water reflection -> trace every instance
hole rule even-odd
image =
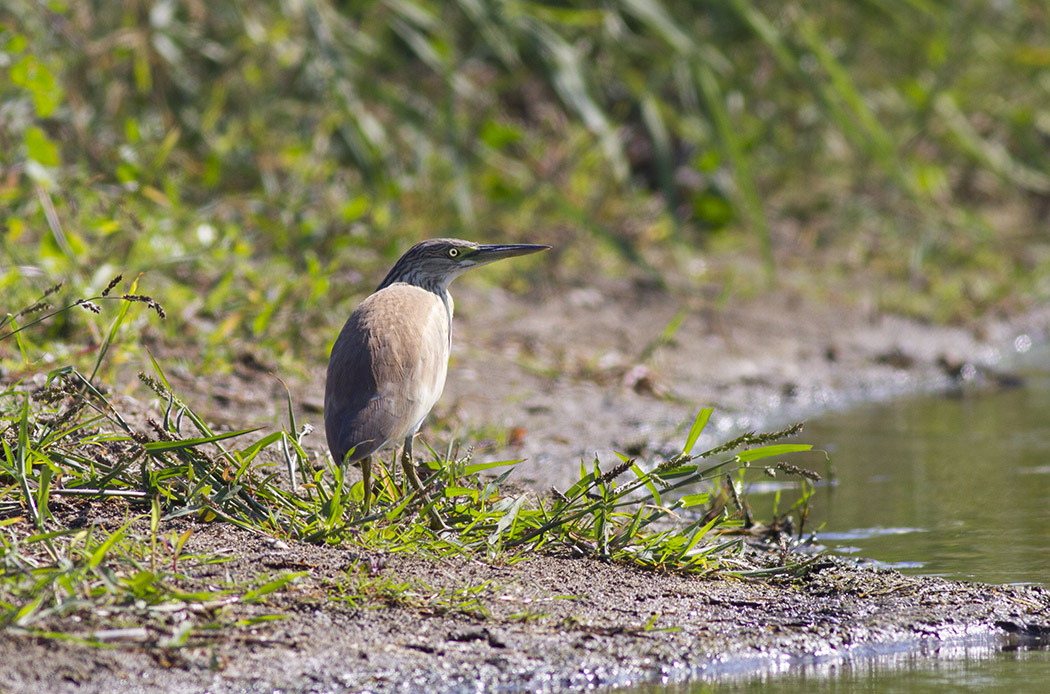
[[[986,646],[947,646],[920,652],[826,664],[801,665],[792,669],[790,675],[765,675],[737,681],[700,682],[678,685],[657,685],[630,690],[635,694],[706,694],[710,692],[740,694],[775,691],[779,694],[799,694],[847,692],[877,692],[881,694],[936,694],[978,692],[985,694],[1043,694],[1050,679],[1050,651],[1008,651]]]
[[[808,527],[820,528],[819,537],[826,545],[848,554],[862,556],[909,572],[996,583],[1037,583],[1050,586],[1050,376],[1029,374],[1027,388],[987,393],[915,398],[888,404],[862,406],[807,423],[804,440],[830,451],[836,484],[818,487]],[[756,509],[762,509],[761,489],[754,489],[751,498]],[[812,468],[823,471],[824,460],[816,455],[808,461]]]

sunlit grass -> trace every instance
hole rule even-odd
[[[302,441],[310,426],[296,423],[289,402],[287,426],[272,432],[248,429],[217,432],[180,399],[151,355],[153,373],[138,376],[155,395],[159,415],[123,411],[102,382],[72,366],[53,369],[43,383],[8,382],[0,396],[0,625],[25,630],[53,629],[68,615],[104,616],[92,633],[70,628],[75,638],[98,643],[110,638],[146,640],[135,618],[180,609],[211,610],[231,600],[247,605],[281,590],[300,576],[297,572],[260,573],[255,586],[188,587],[183,572],[190,567],[228,560],[219,556],[188,556],[184,550],[196,524],[221,522],[284,541],[356,546],[372,551],[416,553],[426,557],[469,557],[508,564],[560,548],[585,556],[664,571],[753,575],[802,572],[808,561],[794,556],[770,568],[743,552],[746,514],[736,491],[747,468],[760,461],[810,449],[809,445],[773,443],[798,432],[798,427],[762,435],[748,434],[701,453],[692,451],[712,413],[705,409],[697,416],[679,453],[646,469],[625,455],[612,470],[581,462],[577,483],[547,495],[508,490],[515,461],[475,463],[468,458],[431,454],[424,483],[430,502],[451,528],[435,532],[416,494],[393,474],[397,466],[378,461],[372,515],[361,516],[363,489],[326,455],[319,469]],[[331,587],[340,601],[427,605],[427,609],[468,611],[481,609],[468,587],[431,594],[424,602],[411,587],[365,574]],[[74,498],[88,504],[107,504],[125,519],[117,528],[93,524],[69,526],[54,510]],[[94,303],[102,318],[115,312],[94,362],[95,373],[138,303],[165,314],[153,300],[129,292],[112,312]],[[180,645],[202,637],[199,626],[163,637],[167,645]],[[76,301],[52,312],[50,318],[81,309],[85,301]],[[36,327],[9,328],[4,345]],[[233,626],[216,614],[209,630]]]
[[[41,288],[62,279],[79,296],[97,293],[118,268],[148,272],[155,298],[184,312],[204,364],[215,371],[229,368],[231,352],[250,344],[289,371],[326,353],[337,308],[372,288],[390,262],[415,241],[447,233],[481,239],[552,243],[568,277],[586,271],[620,275],[625,268],[665,283],[681,270],[672,261],[727,247],[780,274],[792,253],[831,267],[819,279],[847,292],[858,268],[879,272],[877,306],[939,320],[959,320],[1016,303],[1015,294],[1049,297],[1042,202],[1050,188],[1050,160],[1039,140],[1047,121],[1045,8],[1037,3],[919,3],[908,0],[826,5],[740,0],[709,6],[683,0],[631,0],[583,5],[454,2],[372,3],[352,8],[321,1],[217,4],[202,12],[138,0],[115,4],[96,0],[43,7],[31,0],[13,0],[0,7],[0,99],[9,106],[0,140],[6,174],[0,188],[0,291],[29,300],[31,277]],[[527,286],[551,271],[517,263],[515,287]],[[74,317],[54,324],[54,338],[85,325]]]

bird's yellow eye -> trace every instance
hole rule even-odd
[[[448,254],[450,258],[454,258],[458,256],[460,252],[458,248],[453,248],[449,249]]]

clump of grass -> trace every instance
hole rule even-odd
[[[749,521],[729,474],[742,475],[753,463],[811,449],[808,445],[775,442],[798,433],[798,426],[766,434],[749,433],[697,454],[692,452],[713,411],[705,408],[696,418],[679,453],[645,470],[626,455],[611,470],[581,463],[579,478],[570,488],[543,496],[506,490],[515,461],[477,463],[466,457],[433,454],[425,484],[430,502],[452,530],[432,531],[418,496],[392,473],[397,466],[378,463],[374,513],[361,516],[363,488],[327,457],[317,470],[304,442],[312,427],[296,423],[289,395],[288,426],[278,431],[216,431],[177,396],[158,362],[150,355],[153,372],[138,377],[157,396],[161,414],[144,419],[123,412],[94,376],[132,306],[142,302],[163,315],[148,297],[125,293],[88,376],[73,365],[51,370],[42,388],[17,381],[0,392],[0,625],[27,630],[51,617],[104,608],[108,615],[170,610],[172,602],[211,606],[232,597],[248,602],[280,589],[299,575],[290,571],[259,578],[259,586],[248,589],[186,591],[179,564],[221,561],[215,557],[182,557],[191,529],[165,534],[160,527],[180,518],[193,522],[219,521],[272,537],[313,543],[354,544],[371,550],[420,552],[432,556],[466,555],[511,563],[559,546],[598,559],[695,574],[767,572],[745,556],[740,531]],[[72,497],[96,503],[125,504],[127,518],[118,528],[70,527],[52,509]],[[341,598],[353,602],[381,594],[392,600],[406,591],[359,580],[341,588]],[[469,593],[449,593],[429,606],[435,609],[473,609]],[[119,277],[101,295],[67,304],[48,317],[89,304],[100,309]],[[775,571],[796,572],[806,564],[787,555]],[[186,643],[190,633],[176,631],[165,642]],[[781,471],[807,476],[807,471],[778,463]],[[18,336],[29,324],[11,329],[4,339]],[[147,532],[148,543],[132,537]]]

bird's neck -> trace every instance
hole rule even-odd
[[[451,295],[446,288],[441,295],[446,309],[448,321],[448,333],[449,349],[451,350],[452,321],[454,310],[454,302]]]
[[[416,285],[433,293],[441,299],[446,311],[447,317],[449,348],[451,349],[452,322],[454,310],[454,301],[448,289],[448,281],[442,285],[436,286],[430,286]]]
[[[396,279],[385,281],[377,288],[377,292],[385,288],[394,284],[404,284],[419,288],[432,293],[441,299],[447,306],[451,300],[448,288],[451,278],[434,281],[411,279],[413,280],[400,279]]]
[[[391,280],[389,277],[378,287],[377,292],[393,284],[404,284],[416,287],[432,293],[441,300],[446,310],[448,325],[449,342],[451,346],[452,319],[454,312],[454,302],[452,296],[448,290],[448,286],[452,278],[436,282],[427,282],[396,280]]]

